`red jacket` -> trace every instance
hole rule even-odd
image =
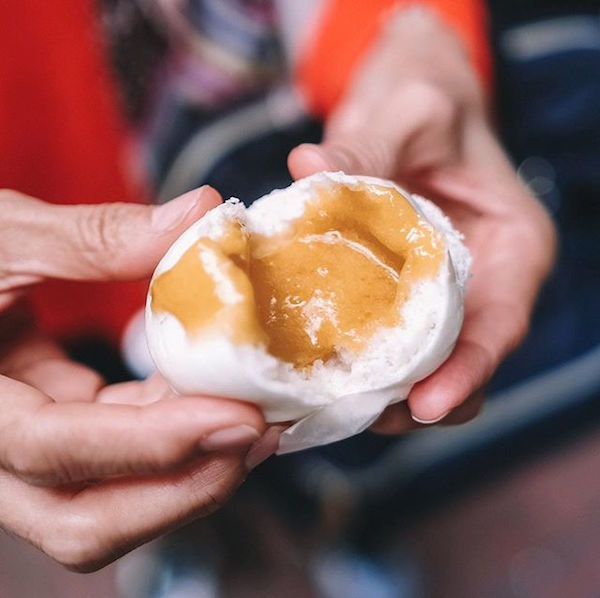
[[[126,130],[118,109],[118,100],[103,53],[91,0],[20,0],[16,2],[0,2],[0,21],[3,25],[0,40],[0,187],[10,188],[56,203],[89,203],[138,200],[133,185],[125,170]],[[81,332],[102,332],[115,340],[133,311],[143,304],[146,283],[124,284],[83,284],[51,282],[35,289],[32,298],[41,327],[48,332],[64,337]]]

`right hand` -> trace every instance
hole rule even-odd
[[[537,295],[554,262],[556,243],[555,229],[546,211],[519,180],[488,121],[485,99],[460,44],[445,24],[425,10],[399,10],[356,73],[353,83],[327,122],[323,143],[316,145],[304,144],[294,149],[289,157],[290,170],[295,179],[323,170],[343,170],[349,174],[361,174],[396,180],[435,201],[463,234],[473,257],[472,277],[467,284],[464,325],[452,354],[440,368],[413,387],[406,401],[390,406],[372,429],[385,434],[401,434],[422,424],[461,422],[476,416],[483,399],[483,390],[499,364],[521,342],[526,334]]]
[[[0,527],[30,542],[70,569],[81,571],[95,570],[144,542],[218,508],[239,485],[258,456],[247,451],[265,431],[264,419],[255,407],[240,402],[204,397],[177,397],[158,374],[145,381],[106,386],[97,373],[70,360],[55,343],[37,333],[17,306],[9,307],[28,286],[46,278],[85,280],[110,280],[140,278],[150,274],[167,248],[188,226],[221,201],[217,193],[205,187],[183,197],[163,208],[123,204],[88,206],[56,206],[10,191],[0,191],[0,301],[0,404]]]

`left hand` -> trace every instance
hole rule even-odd
[[[421,424],[467,420],[479,411],[484,387],[502,360],[525,336],[538,292],[554,261],[556,232],[546,211],[521,183],[487,121],[484,97],[456,39],[437,19],[421,10],[405,12],[394,18],[359,71],[351,89],[327,123],[322,145],[300,145],[289,156],[290,173],[297,179],[324,170],[336,170],[397,180],[436,201],[462,233],[473,256],[473,276],[467,283],[464,324],[453,354],[436,372],[414,386],[406,402],[389,407],[373,428],[381,433],[400,433]]]
[[[42,337],[29,320],[27,310],[12,304],[29,286],[47,278],[82,280],[121,280],[148,276],[164,252],[187,227],[220,202],[219,194],[205,186],[160,207],[125,204],[82,206],[57,206],[8,190],[0,191],[0,528],[29,542],[69,568],[81,571],[95,570],[137,546],[195,518],[213,512],[234,492],[252,467],[276,448],[276,438],[269,444],[249,448],[264,433],[265,423],[258,409],[242,402],[203,396],[178,397],[158,374],[147,380],[106,386],[98,373],[70,360],[56,343]]]

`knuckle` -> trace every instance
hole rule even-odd
[[[57,459],[51,443],[47,440],[50,435],[33,420],[24,425],[15,425],[2,457],[5,468],[28,484],[42,486],[71,481],[71,473],[67,467]]]
[[[212,460],[209,464],[201,469],[195,469],[189,472],[187,487],[190,504],[190,510],[203,516],[211,514],[218,510],[226,504],[244,479],[246,472],[239,457],[231,455]]]
[[[148,434],[147,438],[152,438],[152,443],[145,443],[145,447],[139,458],[138,467],[140,466],[149,473],[159,473],[179,464],[192,456],[195,448],[195,437],[190,437],[184,429],[178,425],[178,420],[172,420],[164,415],[158,402],[146,409],[140,409],[140,417],[143,421],[143,425]]]
[[[383,138],[372,139],[370,146],[369,159],[369,172],[380,173],[389,176],[394,175],[394,170],[395,162],[392,150],[389,143],[387,143]]]
[[[4,188],[0,188],[0,204],[4,206],[4,205],[8,205],[12,204],[18,200],[21,200],[27,198],[22,193],[10,189]]]
[[[445,127],[452,125],[458,117],[456,103],[434,83],[419,81],[414,81],[404,87],[402,91],[404,102],[413,106],[417,120],[429,124]]]
[[[90,572],[99,568],[109,553],[102,539],[101,528],[96,520],[88,516],[69,513],[58,518],[51,531],[47,534],[42,543],[41,548],[46,554],[69,570],[77,572]]]
[[[23,441],[9,443],[9,445],[6,449],[3,461],[6,463],[6,467],[16,476],[25,481],[32,483],[37,483],[44,477],[43,472],[43,468],[40,462],[38,451],[30,441],[23,439]]]
[[[12,473],[18,476],[19,478],[27,480],[31,479],[34,480],[38,471],[37,465],[29,454],[26,454],[21,451],[15,451],[9,450],[7,453],[7,462]]]
[[[79,239],[79,243],[84,255],[95,257],[101,255],[104,259],[100,261],[94,259],[94,266],[109,273],[111,268],[112,258],[116,258],[124,247],[124,241],[122,231],[123,223],[128,221],[128,211],[127,206],[120,204],[101,204],[90,208],[83,208],[82,214],[77,220],[77,231]]]
[[[367,129],[350,138],[346,139],[344,143],[336,147],[335,150],[339,156],[343,156],[343,162],[346,166],[347,171],[356,174],[383,175],[391,176],[393,167],[392,160],[392,153],[388,143],[382,138],[373,136]]]
[[[204,489],[202,492],[203,515],[208,515],[214,513],[222,508],[231,498],[237,485],[215,485]]]
[[[184,447],[179,447],[171,438],[165,437],[160,439],[157,439],[153,446],[151,454],[152,463],[150,469],[160,471],[167,469],[183,458],[184,454],[188,452],[183,450]]]

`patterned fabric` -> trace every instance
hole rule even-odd
[[[164,0],[159,5],[159,11],[174,38],[173,47],[173,64],[176,74],[176,82],[182,94],[190,101],[205,106],[222,105],[249,93],[259,90],[281,76],[281,54],[276,35],[273,1],[264,0],[187,0],[175,9],[174,3]]]
[[[270,89],[285,79],[284,52],[279,40],[274,0],[102,0],[104,34],[109,41],[113,65],[120,80],[125,106],[137,133],[138,150],[136,154],[140,170],[146,174],[157,195],[173,164],[189,141],[225,120],[243,105],[260,100]],[[248,137],[236,130],[227,145],[227,151],[246,141]],[[213,145],[208,153],[217,160],[221,154]]]
[[[177,97],[180,102],[204,108],[221,108],[251,94],[258,93],[283,76],[283,55],[277,34],[274,0],[105,0],[101,0],[102,19],[112,58],[122,86],[128,114],[136,120],[150,115],[165,94]]]

